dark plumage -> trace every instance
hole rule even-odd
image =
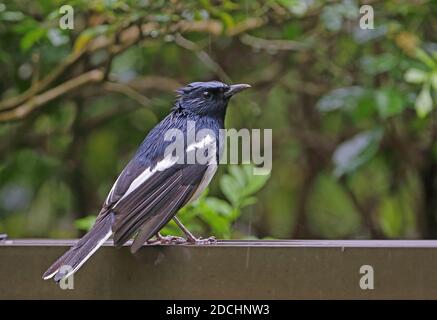
[[[230,86],[220,82],[194,82],[177,91],[179,95],[171,113],[150,131],[134,156],[121,173],[110,192],[91,230],[49,268],[43,275],[44,279],[53,278],[57,281],[76,272],[85,261],[112,235],[116,246],[120,246],[137,234],[130,251],[135,252],[147,241],[156,234],[173,218],[186,234],[188,241],[199,242],[175,217],[179,209],[197,197],[209,183],[216,170],[221,151],[218,145],[219,130],[223,128],[227,105],[231,97],[236,93],[251,86],[245,85],[234,85]],[[183,161],[176,162],[165,153],[166,148],[173,142],[165,140],[165,133],[172,129],[178,129],[187,137],[190,129],[189,121],[194,121],[196,132],[207,128],[215,138],[212,142],[206,138],[200,142],[183,140]],[[196,162],[190,163],[186,161],[189,157],[189,153],[199,149],[207,155],[207,163]],[[215,154],[208,156],[207,145],[215,143]],[[61,266],[70,266],[71,270],[61,270]]]

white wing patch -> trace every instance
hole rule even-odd
[[[200,140],[200,141],[190,144],[187,148],[187,152],[189,152],[193,151],[197,148],[205,148],[211,146],[214,142],[215,144],[215,138],[211,135],[207,135]]]
[[[168,155],[162,160],[158,162],[152,170],[149,167],[144,170],[130,185],[128,189],[122,197],[118,202],[125,198],[148,179],[156,172],[159,171],[163,171],[169,168],[175,164],[177,163],[178,157],[172,156],[173,155]],[[115,204],[114,209],[116,206]]]
[[[113,185],[105,201],[105,204],[108,205],[110,204],[110,200],[117,184],[119,180],[121,175],[117,178],[116,182]]]
[[[169,168],[177,163],[179,159],[183,160],[185,158],[182,156],[180,157],[169,154],[162,160],[157,163],[151,171],[150,167],[146,168],[138,177],[133,180],[129,187],[122,197],[118,201],[118,202],[122,200],[130,194],[151,177],[155,172],[159,171],[163,171]],[[208,149],[208,154],[202,162],[209,165],[215,164],[215,169],[209,168],[208,173],[211,173],[211,179],[214,174],[216,169],[216,143],[214,135],[206,134],[201,140],[191,144],[187,147],[186,152],[191,152],[197,149]],[[106,200],[106,204],[109,204],[110,199],[115,189],[118,182],[119,178],[118,178],[111,190]],[[205,181],[206,186],[209,182],[210,178]],[[200,189],[204,189],[203,185],[199,190],[199,191],[203,191]],[[117,204],[113,207],[116,208]]]
[[[195,159],[188,158],[188,164],[204,164],[206,165],[217,164],[217,153],[216,140],[214,135],[207,134],[199,141],[193,143],[188,146],[186,150],[187,154],[191,152],[195,152]],[[201,150],[194,151],[199,148]],[[205,151],[208,153],[205,155]]]

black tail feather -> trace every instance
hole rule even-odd
[[[66,275],[70,275],[78,270],[87,259],[109,238],[112,233],[112,225],[114,221],[114,215],[112,212],[108,212],[104,217],[98,219],[90,231],[63,255],[50,266],[43,276],[45,280],[54,277],[54,280],[58,282]]]

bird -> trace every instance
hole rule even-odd
[[[230,99],[237,93],[251,87],[247,84],[237,84],[229,85],[216,80],[206,82],[193,82],[177,90],[177,96],[170,113],[149,132],[132,158],[119,175],[105,200],[92,228],[64,254],[50,266],[43,275],[44,280],[53,278],[57,282],[72,275],[112,236],[115,247],[123,246],[128,240],[134,238],[130,250],[133,254],[146,243],[150,243],[152,237],[156,237],[156,242],[173,243],[209,244],[216,242],[214,237],[204,239],[195,237],[181,222],[176,216],[179,209],[196,200],[209,184],[217,169],[220,158],[223,153],[223,145],[219,143],[220,132],[224,127],[225,116]],[[159,232],[172,218],[187,238],[171,236],[164,237]],[[176,143],[178,136],[169,134],[178,132],[184,135],[183,139]],[[204,131],[204,135],[197,139],[196,134]]]

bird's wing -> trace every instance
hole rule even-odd
[[[215,144],[215,139],[208,135],[199,140],[185,147],[185,159],[194,159],[195,154],[207,154],[201,163],[178,163],[178,158],[170,154],[166,156],[162,155],[159,160],[149,161],[136,157],[129,163],[117,179],[106,200],[103,210],[115,212],[115,220],[112,227],[115,245],[121,245],[128,240],[141,228],[141,232],[135,246],[143,240],[147,240],[159,231],[176,213],[182,207],[201,192],[209,182],[215,170],[207,170],[212,167],[216,168],[216,164],[211,162],[216,159]]]
[[[143,223],[131,247],[131,252],[134,253],[143,246],[145,242],[158,232],[161,228],[165,226],[169,221],[177,212],[177,211],[191,200],[194,194],[199,188],[202,182],[199,182],[198,186],[187,184],[183,182],[183,177],[185,174],[190,175],[190,179],[196,176],[200,176],[203,171],[203,168],[189,167],[182,169],[187,171],[178,173],[177,175],[181,175],[181,182],[170,192],[162,197],[159,201],[163,205],[155,205],[155,209],[154,214]],[[189,171],[193,170],[193,174],[189,173]],[[199,178],[195,178],[196,182]]]
[[[104,204],[103,209],[110,208],[126,195],[131,190],[137,185],[135,181],[139,181],[140,175],[143,180],[154,171],[155,167],[160,170],[170,167],[177,160],[173,158],[165,158],[165,149],[171,142],[164,139],[165,136],[162,131],[173,128],[180,129],[183,127],[184,122],[174,120],[170,113],[170,115],[163,119],[156,127],[151,130],[144,140],[139,149],[130,162],[126,166],[117,179],[108,195]]]
[[[131,160],[121,173],[117,179],[107,197],[105,202],[104,207],[109,207],[115,204],[125,195],[133,181],[145,171],[149,168],[138,161],[134,158],[135,159]]]
[[[113,210],[116,214],[114,223],[112,229],[114,233],[114,241],[115,245],[121,245],[131,238],[142,227],[141,238],[143,243],[159,231],[176,213],[179,209],[187,203],[196,191],[202,180],[208,166],[196,164],[175,164],[161,171],[157,170],[143,175],[146,179],[141,181],[141,175],[136,179],[132,183],[123,197],[113,206]]]

